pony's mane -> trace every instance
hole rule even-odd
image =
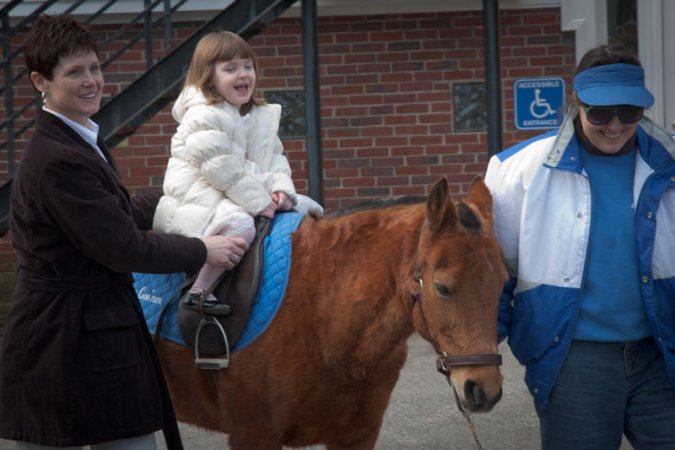
[[[407,196],[402,196],[380,199],[369,200],[339,210],[326,215],[326,217],[335,218],[344,216],[361,211],[375,209],[383,209],[395,206],[418,204],[426,201],[427,196],[417,196],[405,195]]]
[[[339,210],[325,215],[324,218],[337,218],[346,216],[361,211],[380,209],[384,209],[396,206],[401,206],[417,204],[424,202],[428,198],[425,196],[416,196],[406,195],[396,197],[368,200]],[[459,219],[462,225],[469,230],[475,232],[479,232],[482,227],[482,219],[475,213],[473,209],[463,202],[458,202],[456,205]]]

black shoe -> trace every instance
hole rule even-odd
[[[203,314],[222,316],[227,315],[231,313],[231,308],[228,304],[221,303],[216,300],[205,300],[202,305]],[[196,310],[198,309],[202,294],[196,293],[188,293],[183,298],[183,304],[186,308]]]

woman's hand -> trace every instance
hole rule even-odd
[[[293,203],[289,196],[285,193],[281,191],[278,191],[272,194],[272,201],[276,204],[277,210],[284,211],[288,211],[293,207]]]
[[[207,247],[207,256],[206,263],[223,267],[228,270],[232,269],[237,264],[248,249],[249,245],[247,241],[241,237],[223,236],[206,236],[201,239]]]

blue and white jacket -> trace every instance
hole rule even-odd
[[[569,113],[559,130],[536,137],[493,156],[489,163],[485,180],[493,195],[496,234],[502,246],[511,279],[505,288],[500,304],[499,327],[500,340],[507,338],[513,354],[526,368],[525,380],[538,408],[543,409],[574,335],[580,310],[579,297],[584,278],[591,218],[591,194],[589,181],[581,165],[580,145],[575,135],[573,121],[577,112]],[[652,333],[665,359],[669,379],[675,387],[675,143],[671,136],[648,119],[643,117],[637,129],[637,152],[635,164],[634,197],[642,298]]]

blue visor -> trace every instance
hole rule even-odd
[[[646,89],[644,81],[644,71],[642,67],[632,64],[618,63],[593,67],[580,72],[574,77],[573,84],[577,96],[583,103],[593,106],[624,105],[630,105],[642,107],[651,107],[655,101],[653,95]]]

